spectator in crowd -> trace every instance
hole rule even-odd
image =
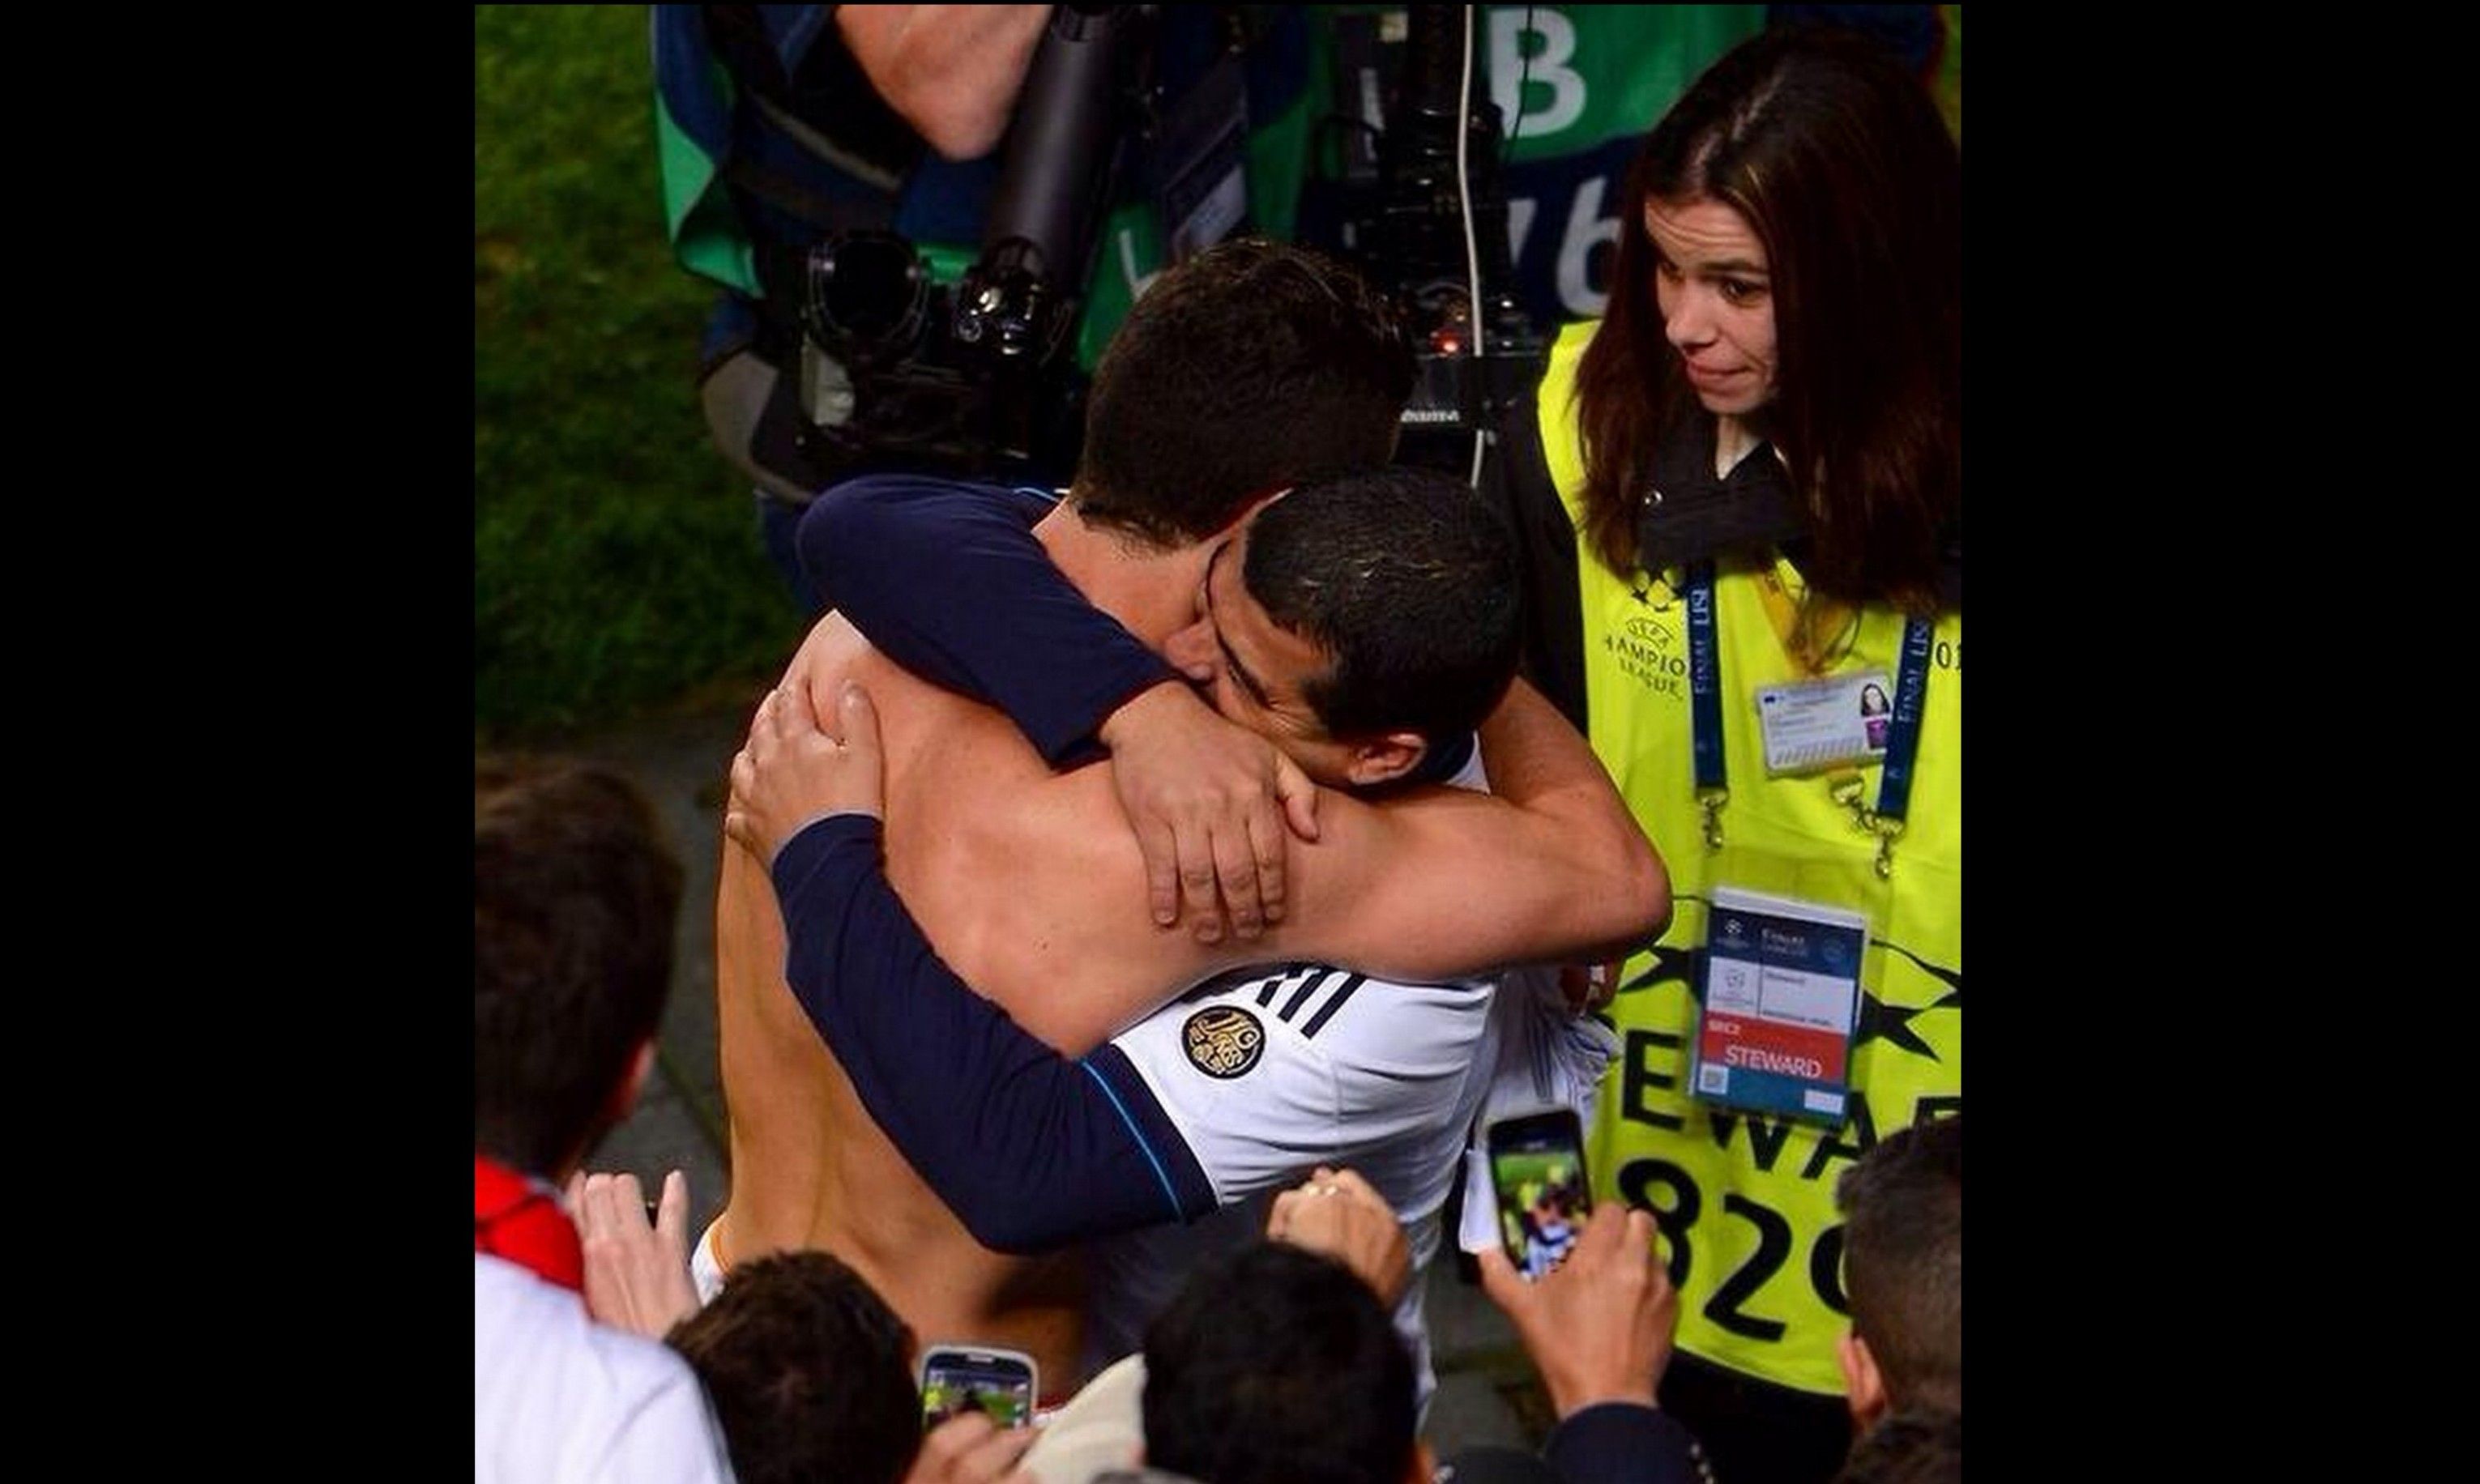
[[[1355,1274],[1382,1306],[1397,1307],[1413,1279],[1412,1250],[1401,1219],[1382,1195],[1355,1170],[1318,1166],[1307,1179],[1277,1195],[1270,1208],[1265,1238],[1333,1259]],[[1096,1376],[1051,1419],[1023,1463],[1041,1484],[1098,1484],[1104,1477],[1163,1479],[1177,1477],[1158,1466],[1148,1471],[1144,1400],[1149,1381],[1143,1351],[1120,1359]]]
[[[972,1410],[920,1436],[919,1401],[911,1384],[915,1336],[856,1273],[824,1252],[777,1253],[737,1267],[705,1309],[687,1298],[686,1258],[680,1230],[652,1220],[620,1178],[595,1173],[578,1223],[591,1250],[602,1253],[611,1282],[601,1292],[640,1325],[668,1325],[668,1342],[689,1359],[712,1395],[741,1484],[825,1478],[912,1484],[1083,1484],[1099,1470],[1143,1468],[1145,1451],[1141,1399],[1148,1379],[1142,1356],[1133,1355],[1107,1370],[1041,1428],[1003,1433]],[[1411,1248],[1399,1218],[1380,1193],[1354,1170],[1321,1166],[1272,1201],[1266,1237],[1338,1264],[1365,1291],[1359,1304],[1396,1305],[1412,1280]]]
[[[858,1274],[828,1253],[804,1251],[770,1254],[736,1268],[714,1299],[672,1327],[666,1342],[691,1363],[715,1405],[740,1484],[812,1484],[828,1478],[849,1484],[900,1484],[924,1477],[915,1465],[924,1446],[921,1407],[914,1376],[914,1335]],[[926,1464],[953,1471],[993,1439],[967,1427],[946,1438]],[[990,1463],[1000,1468],[1034,1440],[1029,1432],[998,1442]]]
[[[1961,1208],[1961,1117],[1960,1113],[1893,1131],[1838,1178],[1837,1201],[1846,1217],[1844,1262],[1852,1323],[1838,1344],[1854,1423],[1864,1430],[1890,1411],[1926,1405],[1960,1414],[1962,1382]]]
[[[1416,1439],[1411,1357],[1365,1281],[1338,1261],[1284,1242],[1266,1242],[1227,1253],[1202,1265],[1146,1333],[1143,1410],[1147,1463],[1214,1484],[1422,1484],[1432,1471],[1426,1446]]]
[[[1642,1210],[1613,1204],[1576,1216],[1582,1232],[1558,1267],[1537,1278],[1525,1277],[1494,1243],[1476,1252],[1485,1292],[1508,1316],[1539,1374],[1557,1420],[1543,1446],[1539,1476],[1568,1484],[1712,1484],[1712,1473],[1694,1437],[1656,1402],[1660,1382],[1672,1357],[1679,1296],[1654,1248],[1656,1220]],[[1499,1447],[1486,1447],[1447,1460],[1460,1481],[1487,1468],[1511,1480],[1526,1477],[1525,1465]]]
[[[1961,1420],[1959,1412],[1926,1404],[1887,1412],[1861,1436],[1833,1484],[1961,1484]]]
[[[826,1252],[774,1253],[737,1268],[702,1309],[688,1272],[685,1180],[676,1172],[667,1180],[660,1213],[650,1219],[633,1175],[580,1174],[572,1187],[572,1210],[585,1249],[588,1302],[598,1319],[668,1343],[689,1361],[709,1392],[739,1483],[829,1479],[863,1484],[1033,1484],[1013,1467],[1035,1435],[1002,1434],[977,1412],[941,1422],[924,1436],[918,1397],[914,1389],[915,1337],[863,1278]]]
[[[733,1474],[699,1381],[679,1356],[644,1337],[595,1322],[583,1298],[583,1255],[558,1185],[633,1104],[649,1067],[671,973],[682,870],[661,840],[650,806],[622,776],[565,759],[477,758],[475,816],[475,1230],[476,1480],[518,1484],[563,1480],[729,1481]]]

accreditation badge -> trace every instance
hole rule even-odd
[[[1860,912],[1814,901],[1718,884],[1713,888],[1697,999],[1701,1008],[1692,1050],[1691,1086],[1697,1099],[1736,1109],[1841,1124],[1848,1107],[1850,1054],[1858,1011],[1860,960],[1868,940],[1868,919]]]
[[[1757,688],[1754,698],[1768,773],[1774,776],[1804,774],[1838,766],[1857,766],[1884,758],[1892,719],[1893,685],[1883,670],[1869,670]]]

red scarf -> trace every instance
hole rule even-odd
[[[581,1243],[572,1220],[549,1186],[478,1152],[475,1158],[475,1249],[523,1266],[544,1279],[582,1293]]]

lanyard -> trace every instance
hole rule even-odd
[[[1875,869],[1880,879],[1891,877],[1894,842],[1902,832],[1925,711],[1932,625],[1916,616],[1906,621],[1877,801],[1873,810],[1861,803],[1866,785],[1857,772],[1843,773],[1828,780],[1832,797],[1851,809],[1860,828],[1879,836]],[[1695,790],[1708,849],[1721,847],[1720,811],[1728,800],[1713,562],[1706,560],[1690,565],[1686,573],[1692,759]]]

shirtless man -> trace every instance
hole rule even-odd
[[[1107,765],[1056,774],[1003,717],[904,673],[831,616],[794,656],[784,689],[808,698],[831,729],[844,678],[865,683],[885,740],[888,875],[943,959],[1049,1045],[1079,1055],[1184,986],[1219,970],[1269,959],[1340,961],[1408,979],[1439,979],[1523,958],[1590,957],[1658,927],[1668,908],[1658,861],[1581,741],[1525,689],[1495,712],[1484,738],[1499,798],[1432,793],[1382,807],[1323,796],[1314,845],[1298,849],[1260,937],[1212,941],[1149,925],[1126,908],[1149,891],[1148,865],[1124,821]],[[1098,371],[1085,463],[1070,500],[1036,528],[1050,556],[1084,595],[1148,644],[1220,642],[1197,616],[1217,535],[1292,479],[1383,459],[1409,372],[1381,308],[1357,282],[1292,247],[1237,243],[1167,273],[1141,302]],[[784,936],[764,867],[735,847],[723,858],[717,920],[719,1013],[736,1176],[731,1203],[708,1241],[721,1264],[779,1247],[826,1246],[863,1272],[924,1338],[969,1339],[1025,1349],[1057,1380],[1075,1375],[1078,1293],[1072,1258],[1010,1259],[979,1245],[886,1140],[783,981]],[[1344,771],[1402,762],[1400,738],[1300,737]],[[1242,689],[1227,673],[1215,698],[1279,733],[1299,717]]]
[[[1265,1214],[1253,1208],[1314,1161],[1355,1165],[1399,1215],[1419,1269],[1431,1260],[1468,1129],[1506,1076],[1512,1108],[1572,1102],[1600,1076],[1613,1047],[1601,1028],[1575,1020],[1555,986],[1531,976],[1397,984],[1327,963],[1273,963],[1210,978],[1083,1057],[1068,1057],[1018,1026],[942,963],[878,866],[876,731],[848,716],[840,745],[818,729],[812,706],[777,692],[763,706],[734,770],[727,830],[771,868],[788,931],[788,981],[879,1127],[978,1241],[1000,1251],[1040,1252],[1089,1242],[1088,1370],[1127,1354],[1192,1267],[1217,1248],[1253,1240]],[[1385,468],[1305,483],[1264,504],[1209,555],[1195,624],[1168,647],[1204,681],[1223,672],[1235,715],[1264,715],[1319,783],[1350,789],[1395,778],[1442,740],[1467,751],[1484,704],[1508,687],[1516,660],[1511,594],[1515,552],[1502,522],[1462,484],[1443,473]],[[1020,653],[1004,616],[1049,602],[1082,606],[1005,492],[865,479],[829,498],[884,511],[817,540],[890,569],[878,594],[862,595],[828,562],[849,619],[972,696],[982,675],[1039,674],[1048,689],[1107,696],[1112,687],[1080,676],[1094,652],[1131,639],[1100,614],[1085,643],[1051,655]],[[972,591],[974,615],[886,611],[881,597]],[[1429,1391],[1424,1289],[1405,1292],[1396,1318]]]

